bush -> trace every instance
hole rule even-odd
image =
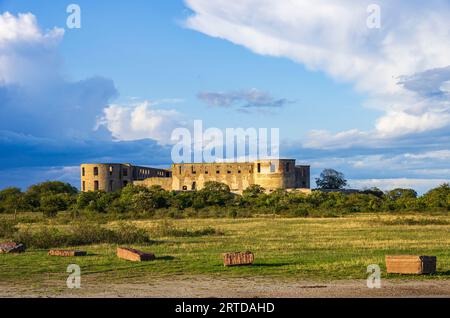
[[[78,193],[78,189],[69,184],[57,181],[49,181],[45,182],[30,186],[27,191],[28,193],[32,193],[40,195],[45,194],[67,194],[74,195]]]
[[[436,188],[431,190],[428,192],[423,196],[423,200],[427,207],[434,209],[443,209],[449,211],[450,211],[450,184],[446,183]]]
[[[138,212],[151,212],[157,209],[166,208],[168,204],[168,197],[167,192],[158,186],[154,186],[134,194],[131,201],[133,209]]]
[[[411,226],[418,225],[450,225],[450,222],[446,220],[438,219],[426,218],[422,219],[406,218],[397,218],[390,220],[382,221],[378,222],[383,225],[407,225]]]
[[[204,183],[204,188],[199,191],[197,191],[195,196],[194,203],[198,208],[205,206],[224,206],[232,200],[233,196],[230,191],[228,185],[218,182],[213,181],[209,181]]]
[[[9,220],[2,220],[0,223],[0,238],[12,238],[17,231],[17,222]]]
[[[48,248],[72,246],[80,246],[85,245],[106,243],[113,244],[143,244],[152,242],[147,232],[143,229],[138,228],[131,224],[120,223],[116,229],[108,229],[95,224],[81,223],[77,223],[65,232],[54,227],[44,227],[34,230],[29,227],[15,233],[14,237],[15,241],[20,242],[29,247],[38,248]]]
[[[30,208],[25,199],[25,195],[21,191],[19,188],[11,187],[12,188],[7,188],[1,191],[0,192],[0,212],[13,212],[24,211]]]
[[[71,206],[74,202],[73,198],[68,194],[60,193],[62,194],[47,194],[41,197],[40,202],[40,209],[44,214],[45,216],[50,217],[55,217],[58,212],[67,210],[69,206]]]
[[[296,217],[308,217],[310,213],[309,212],[310,206],[309,206],[306,204],[299,204],[297,208],[292,211],[291,214]]]

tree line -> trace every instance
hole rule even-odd
[[[292,191],[278,190],[268,193],[259,185],[251,185],[240,195],[232,193],[227,185],[219,182],[207,182],[202,190],[194,191],[166,191],[158,186],[146,187],[129,185],[117,192],[107,193],[101,191],[91,192],[80,192],[74,187],[66,183],[50,181],[30,186],[24,193],[18,188],[8,188],[0,191],[0,213],[15,213],[25,211],[43,212],[47,217],[52,217],[61,211],[81,212],[86,211],[97,213],[123,214],[128,213],[159,217],[193,217],[212,216],[247,217],[257,214],[275,214],[287,216],[323,216],[359,212],[434,211],[450,212],[450,184],[444,184],[420,196],[412,189],[399,188],[384,192],[376,188],[362,190],[356,193],[332,192],[317,190],[309,194]]]

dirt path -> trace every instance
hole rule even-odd
[[[250,297],[292,297],[296,298],[309,297],[450,297],[450,280],[431,281],[403,280],[382,280],[382,289],[368,289],[364,280],[349,280],[328,282],[296,281],[271,278],[215,278],[199,276],[187,276],[183,277],[150,279],[146,282],[128,283],[129,284],[96,282],[92,276],[82,281],[81,289],[68,289],[63,282],[48,281],[38,287],[10,284],[0,282],[0,297],[134,297],[192,297],[196,298],[217,297]]]

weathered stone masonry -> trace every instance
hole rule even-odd
[[[310,190],[310,167],[304,165],[296,166],[294,159],[281,159],[277,160],[264,160],[242,163],[208,163],[174,164],[170,170],[133,166],[129,164],[81,164],[81,191],[92,191],[99,190],[110,192],[118,190],[130,183],[137,185],[149,186],[158,185],[166,190],[187,191],[202,189],[206,181],[217,181],[227,184],[233,192],[240,193],[250,185],[258,184],[270,192],[279,189],[298,189],[304,191]]]

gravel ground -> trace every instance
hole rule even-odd
[[[0,297],[105,297],[109,298],[124,297],[130,298],[139,297],[186,297],[203,298],[212,297],[227,298],[232,297],[245,298],[262,297],[275,298],[279,297],[296,298],[321,297],[450,297],[450,280],[382,280],[382,287],[378,289],[368,289],[365,280],[346,280],[326,282],[300,281],[287,280],[272,278],[217,278],[198,276],[189,276],[181,277],[177,276],[173,278],[159,278],[155,279],[149,278],[144,281],[129,283],[112,283],[96,282],[95,277],[88,277],[82,280],[81,289],[69,289],[65,286],[65,282],[47,281],[34,286],[26,286],[12,283],[0,282]]]

